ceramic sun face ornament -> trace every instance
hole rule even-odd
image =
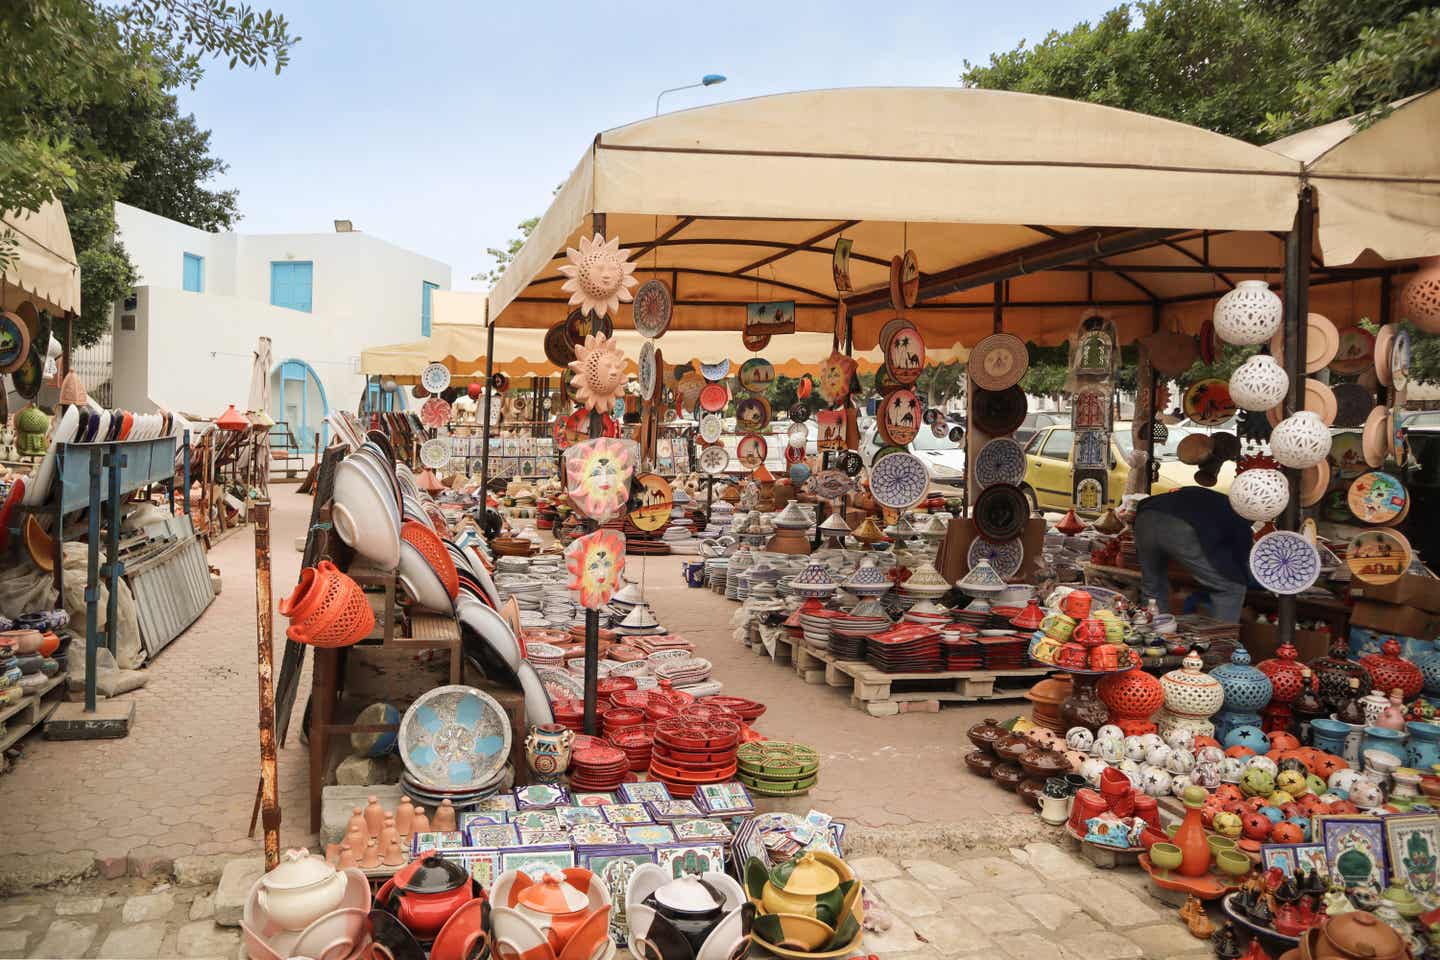
[[[587,517],[602,522],[614,516],[628,500],[629,484],[634,468],[634,457],[627,442],[611,438],[597,438],[572,446],[565,454],[567,492],[574,507]]]
[[[581,605],[587,609],[601,609],[608,603],[618,588],[626,557],[624,538],[614,530],[600,530],[574,540],[566,550],[567,569],[571,576],[569,588],[578,592]]]
[[[624,358],[615,341],[601,333],[587,335],[584,343],[575,347],[576,359],[568,364],[574,372],[573,380],[578,404],[599,411],[609,411],[623,388],[625,380]]]
[[[559,271],[567,277],[561,289],[570,294],[569,304],[597,316],[616,315],[620,302],[630,302],[634,299],[630,289],[638,284],[633,275],[636,265],[628,260],[621,249],[618,235],[607,240],[597,232],[593,237],[581,237],[579,250],[567,248],[566,257],[569,262],[559,267]]]
[[[819,374],[818,386],[822,397],[829,403],[836,403],[848,396],[852,377],[856,369],[856,361],[836,350],[822,364]]]

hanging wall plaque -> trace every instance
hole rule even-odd
[[[643,284],[636,290],[632,307],[634,329],[643,337],[650,339],[657,339],[667,331],[672,315],[672,300],[669,288],[662,280],[653,279]]]
[[[776,335],[793,333],[795,328],[795,301],[772,301],[747,304],[744,331],[758,335]]]
[[[592,237],[580,237],[580,249],[566,248],[566,262],[557,269],[566,279],[560,290],[570,294],[569,303],[587,313],[602,317],[611,317],[618,311],[620,302],[631,302],[633,298],[631,290],[638,283],[633,274],[637,264],[629,261],[620,247],[620,239],[618,235],[608,240],[598,233]]]
[[[578,593],[581,606],[589,610],[600,610],[608,604],[619,586],[625,562],[625,542],[623,536],[614,530],[598,530],[573,541],[565,552],[567,569],[571,576],[569,587]]]
[[[849,270],[849,262],[854,240],[841,237],[836,239],[832,260],[832,268],[834,284],[838,294],[847,294],[853,291],[852,283]]]
[[[882,435],[889,443],[903,446],[911,442],[917,434],[919,425],[920,400],[912,390],[902,388],[891,392],[882,399],[878,413],[878,427]]]
[[[565,454],[567,492],[575,508],[586,517],[603,522],[614,516],[628,499],[628,489],[634,466],[634,456],[629,442],[608,438],[597,438],[573,445]]]

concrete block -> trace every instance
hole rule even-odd
[[[397,807],[403,791],[398,785],[350,786],[335,785],[324,787],[322,793],[322,819],[321,838],[324,843],[338,843],[342,838],[354,807],[367,805],[369,796],[374,795],[385,810],[392,810]]]
[[[230,927],[239,927],[245,902],[252,885],[264,872],[263,856],[232,859],[223,871],[215,894],[215,923]]]
[[[371,758],[360,756],[352,756],[344,759],[338,764],[335,776],[337,784],[347,786],[384,785],[389,773],[386,766],[381,762]]]

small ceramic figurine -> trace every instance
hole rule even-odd
[[[378,837],[380,831],[383,827],[385,814],[383,809],[379,803],[376,795],[370,795],[363,813],[364,820],[368,836],[372,838]]]
[[[401,845],[399,832],[393,817],[387,817],[379,841],[382,863],[387,866],[402,866],[405,862],[404,850]]]
[[[359,866],[351,846],[347,842],[340,845],[338,865],[339,869],[346,869]]]
[[[1213,947],[1216,957],[1220,960],[1239,960],[1242,954],[1237,931],[1231,921],[1226,920],[1221,925],[1213,940]]]
[[[1215,927],[1206,914],[1203,904],[1193,895],[1189,895],[1179,912],[1180,917],[1184,920],[1191,935],[1199,939],[1209,939],[1215,931]]]
[[[373,869],[379,866],[381,862],[378,840],[371,838],[366,845],[364,855],[361,861],[360,866],[365,869]]]
[[[368,838],[368,825],[363,813],[363,807],[356,806],[347,824],[347,834],[357,832],[357,831],[364,837]]]

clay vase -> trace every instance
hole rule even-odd
[[[445,799],[436,810],[433,825],[434,832],[454,832],[457,828],[456,812],[450,800]]]
[[[1183,875],[1193,877],[1201,876],[1209,871],[1211,851],[1207,841],[1201,813],[1207,794],[1203,787],[1190,786],[1184,792],[1181,798],[1186,807],[1185,817],[1171,841],[1182,850],[1182,861],[1178,871]]]
[[[1068,730],[1076,726],[1083,726],[1092,732],[1109,722],[1109,710],[1098,695],[1094,678],[1077,677],[1073,681],[1071,694],[1060,706],[1061,729]]]
[[[555,782],[569,766],[574,732],[559,724],[543,724],[533,727],[525,740],[527,762],[539,782]]]
[[[397,830],[402,837],[407,837],[411,834],[414,809],[411,801],[408,796],[402,796],[397,808],[395,818]]]
[[[378,837],[380,832],[384,825],[385,814],[375,795],[370,795],[363,814],[367,832],[367,836],[373,838]]]

